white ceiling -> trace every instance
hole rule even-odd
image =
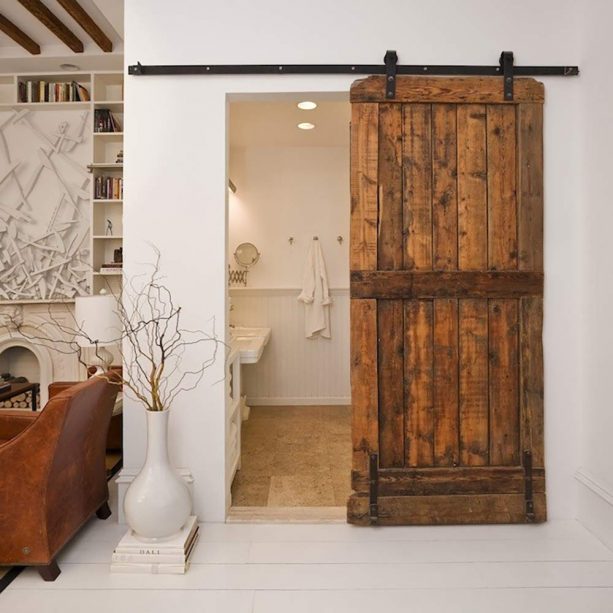
[[[123,16],[124,0],[78,0],[81,5],[113,43],[113,53],[104,53],[90,37],[68,14],[56,0],[41,0],[84,44],[84,53],[74,53],[48,29],[25,9],[17,0],[0,0],[0,12],[41,46],[41,55],[32,55],[4,33],[0,31],[0,73],[43,71],[58,70],[60,63],[72,63],[84,70],[122,69],[123,41]]]
[[[281,99],[270,96],[265,101],[239,101],[230,103],[230,145],[234,147],[313,146],[328,147],[349,145],[350,105],[346,96],[337,96],[331,100],[329,95],[291,95],[284,94]],[[309,111],[299,110],[296,103],[306,99],[319,103],[317,108]],[[299,122],[309,122],[315,124],[315,128],[311,130],[301,130],[296,127]]]

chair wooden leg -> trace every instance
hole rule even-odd
[[[54,559],[51,563],[45,566],[39,566],[38,571],[42,579],[49,582],[55,581],[61,572],[60,568]]]
[[[109,503],[105,501],[97,510],[96,512],[96,516],[100,519],[105,520],[110,517],[112,513],[110,508],[108,504]]]
[[[112,513],[110,507],[109,508],[108,502],[104,502],[98,509],[96,512],[96,516],[100,519],[105,520],[109,517],[110,517]]]

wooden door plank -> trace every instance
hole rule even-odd
[[[378,171],[379,198],[378,253],[378,268],[382,270],[390,270],[401,269],[403,264],[403,233],[402,166],[402,109],[399,105],[381,104],[379,110],[379,148]]]
[[[518,227],[519,270],[543,271],[543,109],[541,104],[520,104],[517,109],[518,119]]]
[[[459,358],[460,434],[460,460],[462,465],[471,466],[487,465],[489,456],[488,399],[488,309],[486,300],[466,299],[459,302]]]
[[[378,179],[378,104],[353,104],[352,109],[351,134],[351,226],[350,249],[350,269],[355,270],[375,270],[377,266]]]
[[[378,498],[379,525],[429,525],[523,523],[528,522],[525,511],[525,502],[523,494],[438,495],[434,496],[387,496]],[[355,494],[350,497],[348,504],[348,522],[359,525],[369,525],[368,494]],[[538,523],[546,521],[545,493],[534,493],[535,517],[533,521]]]
[[[352,413],[353,469],[358,470],[367,470],[370,453],[378,453],[378,391],[377,368],[377,306],[375,300],[359,300],[355,299],[350,301],[351,332],[350,344],[351,366]]]
[[[489,338],[489,456],[491,465],[520,465],[519,412],[518,366],[519,362],[518,331],[518,300],[490,300],[488,316],[489,322],[488,330]]]
[[[512,105],[522,102],[544,102],[544,87],[542,83],[530,78],[514,78],[514,100],[508,102],[504,98],[502,77],[446,77],[398,76],[396,80],[396,94],[393,102],[410,103],[483,103]],[[385,95],[386,89],[385,76],[375,75],[356,81],[351,85],[350,96],[351,102],[389,102]]]
[[[433,399],[433,306],[431,301],[405,301],[405,372],[404,379],[406,387],[405,396],[406,459],[405,464],[409,466],[432,466],[434,458],[433,438],[434,434]]]
[[[403,300],[380,300],[377,307],[378,331],[379,413],[379,465],[386,468],[403,466],[405,457],[404,440],[404,386],[403,382],[404,370],[404,340],[401,332],[404,326]]]
[[[458,202],[458,267],[462,270],[487,270],[487,167],[486,144],[486,107],[482,105],[466,104],[457,107]]]
[[[458,301],[454,299],[434,300],[434,330],[433,335],[434,383],[433,387],[434,427],[434,466],[455,466],[459,464],[458,381]]]
[[[350,274],[351,296],[359,298],[399,299],[461,297],[501,298],[520,297],[526,295],[541,295],[543,291],[543,273],[510,271],[502,272],[493,271],[489,272],[466,271],[458,272],[443,272],[425,271],[421,272],[401,271],[352,271]]]
[[[458,224],[457,179],[456,105],[446,104],[434,104],[432,108],[432,175],[433,243],[433,266],[435,270],[457,270],[458,256]]]
[[[520,305],[520,384],[521,396],[520,400],[521,420],[521,449],[532,451],[532,462],[534,467],[544,467],[544,422],[543,350],[542,335],[543,313],[543,300],[539,297],[521,298]]]
[[[379,496],[390,496],[405,495],[410,496],[427,495],[474,494],[490,494],[525,493],[525,476],[523,467],[506,467],[472,466],[470,467],[445,467],[423,468],[383,469],[379,471],[378,490]],[[352,471],[352,488],[357,492],[368,492],[370,485],[369,473]],[[533,473],[533,492],[541,493],[545,492],[545,472],[543,468],[534,468]]]
[[[431,105],[417,104],[403,105],[403,182],[404,218],[406,243],[404,268],[412,270],[432,270],[432,170],[431,147]]]
[[[516,190],[516,140],[515,107],[506,105],[487,105],[488,209],[488,265],[491,270],[506,270],[517,269],[517,213]]]

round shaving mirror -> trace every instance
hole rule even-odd
[[[235,259],[239,266],[248,269],[259,261],[261,255],[253,243],[246,242],[238,245],[234,253]]]

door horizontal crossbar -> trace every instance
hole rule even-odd
[[[350,271],[350,293],[352,298],[398,299],[457,298],[516,298],[532,295],[543,295],[544,274],[540,272],[506,271],[459,271],[455,272],[439,271]]]

